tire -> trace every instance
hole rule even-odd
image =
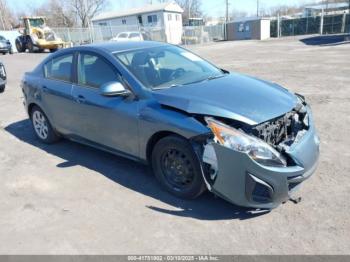
[[[25,47],[22,42],[18,39],[17,38],[15,42],[16,48],[19,54],[20,53],[25,52]]]
[[[186,139],[176,136],[168,136],[161,139],[155,146],[152,152],[152,165],[154,173],[156,177],[165,190],[178,197],[185,199],[194,199],[203,193],[206,188],[203,180],[199,161],[191,145]]]
[[[36,135],[38,139],[42,142],[47,144],[51,144],[57,142],[60,138],[57,134],[52,127],[52,126],[44,113],[39,107],[35,106],[34,106],[30,112],[30,116],[33,128]]]
[[[14,52],[13,53],[13,48],[11,47],[10,51],[9,49],[9,54],[11,54],[11,56]]]
[[[0,93],[3,93],[5,90],[5,85],[0,85]]]
[[[28,51],[31,53],[34,53],[35,52],[35,48],[33,43],[31,39],[29,37],[27,44]]]
[[[59,49],[57,48],[53,48],[55,49],[50,49],[50,52],[53,53],[57,51]]]

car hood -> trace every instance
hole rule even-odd
[[[243,122],[250,125],[255,125],[269,120],[282,115],[290,111],[296,106],[298,101],[296,96],[284,88],[276,84],[271,83],[251,77],[235,73],[231,73],[223,77],[211,80],[180,86],[173,87],[154,91],[154,96],[160,104],[172,107],[189,113],[221,117],[232,119]]]

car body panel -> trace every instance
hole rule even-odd
[[[156,91],[153,95],[158,99],[159,103],[183,110],[189,113],[202,114],[233,119],[252,125],[258,124],[282,115],[290,111],[296,106],[297,100],[295,96],[283,88],[257,79],[237,74],[232,74],[219,78],[198,83],[164,89]]]
[[[290,192],[289,184],[299,184],[311,176],[314,172],[316,168],[319,156],[319,145],[317,141],[317,136],[315,128],[312,123],[310,128],[300,141],[294,143],[287,153],[294,158],[299,165],[284,167],[269,167],[261,165],[254,161],[245,153],[235,151],[215,143],[212,144],[215,151],[218,163],[218,173],[215,181],[212,187],[212,191],[232,203],[242,206],[271,209],[288,200]],[[268,184],[273,190],[270,201],[263,203],[253,200],[251,192],[247,192],[249,176],[252,176]]]
[[[74,120],[79,122],[79,130],[74,130],[74,133],[78,133],[83,137],[99,144],[113,148],[131,155],[139,155],[138,136],[138,103],[129,98],[129,99],[120,96],[112,97],[106,97],[101,95],[98,89],[74,85],[73,87],[72,94],[74,101],[72,113]]]

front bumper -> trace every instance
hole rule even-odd
[[[310,109],[309,111],[310,127],[301,140],[292,144],[287,153],[294,161],[297,165],[285,167],[272,167],[264,166],[251,159],[247,154],[235,151],[220,145],[216,143],[212,143],[216,154],[218,171],[215,180],[211,186],[211,191],[232,203],[242,206],[257,208],[271,209],[276,207],[289,199],[290,194],[297,188],[299,184],[311,176],[316,169],[319,156],[319,141],[312,119]]]
[[[0,52],[10,52],[11,48],[11,46],[0,46]]]

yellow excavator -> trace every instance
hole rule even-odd
[[[67,46],[67,43],[66,43],[54,33],[54,31],[46,25],[45,21],[45,17],[23,17],[21,23],[23,23],[23,28],[18,31],[22,34],[17,37],[15,42],[18,53],[24,52],[28,49],[29,52],[41,52],[48,48],[50,52],[54,52],[59,49]]]

